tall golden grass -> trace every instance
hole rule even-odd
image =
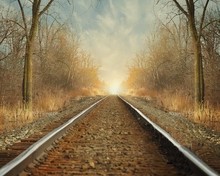
[[[34,105],[35,103],[34,107],[35,107],[34,111],[42,112],[49,111],[49,112],[57,110],[63,106],[66,101],[68,101],[69,97],[69,93],[65,92],[61,90],[58,90],[54,91],[49,89],[44,91],[41,94],[35,98]]]
[[[24,115],[24,113],[19,102],[17,104],[12,106],[10,105],[1,105],[0,108],[0,133],[6,131],[10,130],[16,127],[19,127],[31,120],[30,118],[27,122],[27,120]]]
[[[204,109],[201,114],[201,112],[194,112],[193,99],[189,96],[180,91],[175,91],[177,92],[172,93],[168,91],[159,92],[152,90],[147,90],[143,88],[131,91],[133,95],[140,96],[152,101],[157,104],[157,105],[166,109],[170,111],[173,111],[178,112],[182,114],[191,120],[197,123],[201,123],[205,125],[215,129],[220,130],[220,104],[214,105],[213,105],[208,102],[206,102],[204,106]]]
[[[29,123],[38,118],[41,117],[42,114],[46,112],[53,112],[59,110],[73,98],[75,97],[88,96],[92,96],[96,95],[100,93],[97,89],[93,89],[84,88],[77,90],[70,91],[56,90],[54,90],[48,89],[41,92],[41,93],[34,97],[34,101],[33,116],[27,118],[24,113],[22,109],[22,104],[19,102],[13,105],[14,106],[4,103],[3,102],[0,106],[0,133],[11,130],[14,128],[23,126],[25,124]]]

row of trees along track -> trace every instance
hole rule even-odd
[[[187,0],[183,1],[173,0],[168,1],[158,0],[164,7],[172,8],[172,12],[168,13],[168,18],[170,19],[166,25],[159,18],[158,33],[155,31],[155,38],[148,40],[147,45],[150,48],[145,48],[143,53],[138,53],[135,62],[131,68],[130,75],[127,81],[128,86],[133,84],[133,88],[136,89],[134,85],[138,85],[138,82],[145,82],[145,86],[140,84],[139,88],[148,86],[149,89],[154,90],[158,88],[159,91],[169,89],[174,92],[178,90],[179,93],[182,89],[186,96],[188,96],[187,91],[189,90],[190,97],[194,97],[194,106],[195,112],[199,114],[203,111],[205,100],[205,92],[209,91],[216,100],[216,94],[214,94],[214,86],[210,84],[211,80],[217,88],[218,84],[219,75],[219,26],[218,28],[220,22],[219,17],[218,3],[217,1],[207,0],[201,1]],[[191,95],[191,78],[194,77],[194,95]],[[205,86],[204,77],[205,79],[204,71],[206,71],[206,81],[207,85]],[[138,76],[138,69],[142,73]],[[190,74],[193,69],[194,75]],[[209,72],[212,73],[211,76],[208,76]],[[190,60],[193,54],[193,61]],[[151,42],[151,40],[155,40],[153,44]],[[179,16],[179,20],[175,18]],[[182,83],[187,80],[187,83]],[[211,65],[212,61],[214,64]],[[212,100],[208,102],[213,102]]]
[[[34,103],[37,110],[41,108],[39,104],[38,98],[52,94],[60,93],[65,95],[76,94],[72,91],[87,89],[92,90],[102,85],[98,78],[98,68],[93,62],[91,56],[84,51],[80,46],[78,36],[72,31],[68,25],[63,22],[55,7],[59,7],[54,0],[43,1],[39,0],[28,1],[16,0],[4,6],[4,3],[0,5],[1,10],[0,15],[1,30],[0,31],[0,42],[1,46],[0,51],[0,76],[1,84],[0,88],[1,104],[5,105],[10,104],[10,107],[17,105],[20,100],[23,99],[23,108],[29,117],[32,113],[32,104]],[[65,1],[66,5],[72,7],[69,1]]]

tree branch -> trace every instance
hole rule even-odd
[[[188,14],[179,3],[179,2],[176,1],[178,0],[173,0],[173,1],[176,5],[179,10],[188,17]]]
[[[209,1],[210,0],[207,0],[205,5],[203,11],[201,19],[200,26],[198,34],[199,34],[199,39],[201,36],[201,34],[203,29],[203,25],[205,17],[205,15]]]
[[[5,59],[10,56],[11,53],[8,53],[7,55],[1,58],[0,57],[0,62],[4,60]]]
[[[24,23],[24,27],[26,36],[28,39],[28,36],[27,25],[25,16],[23,7],[20,1],[21,0],[17,0],[21,11],[23,23]]]
[[[190,16],[193,18],[191,19],[195,19],[195,4],[194,0],[187,0],[186,3],[187,1],[187,6],[189,6],[189,10]]]
[[[33,1],[32,0],[28,0],[29,2],[33,4]]]
[[[7,29],[3,35],[2,37],[1,35],[2,39],[0,40],[0,44],[2,44],[5,39],[6,39],[9,33],[10,36],[9,29]]]
[[[53,2],[55,0],[50,0],[48,3],[39,14],[39,16],[40,16],[45,13],[46,9],[47,11],[48,9]]]
[[[216,23],[214,22],[220,23],[220,19],[216,19],[216,20],[211,21],[204,26],[202,27],[202,31],[203,30],[211,24]]]
[[[20,24],[16,21],[11,19],[8,19],[8,22],[12,22],[20,27],[25,31],[26,30],[25,27]]]

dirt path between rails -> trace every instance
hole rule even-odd
[[[157,146],[152,142],[153,140],[151,135],[141,128],[139,124],[118,97],[109,97],[94,110],[85,117],[81,122],[77,124],[70,130],[70,134],[68,134],[64,137],[46,155],[28,167],[23,175],[102,175],[141,175],[139,176],[148,175],[180,175],[173,166],[169,164],[165,157],[160,153]]]

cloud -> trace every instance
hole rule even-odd
[[[77,5],[82,10],[89,9],[82,15],[77,11],[74,18],[80,23],[81,35],[83,47],[91,53],[101,67],[100,75],[102,79],[106,82],[116,80],[119,82],[126,78],[126,74],[127,68],[131,60],[135,55],[136,52],[141,49],[144,43],[146,33],[152,29],[152,21],[154,20],[154,16],[152,11],[153,7],[153,0],[149,1],[137,0],[103,0],[94,8],[88,8],[88,1],[76,1]]]

